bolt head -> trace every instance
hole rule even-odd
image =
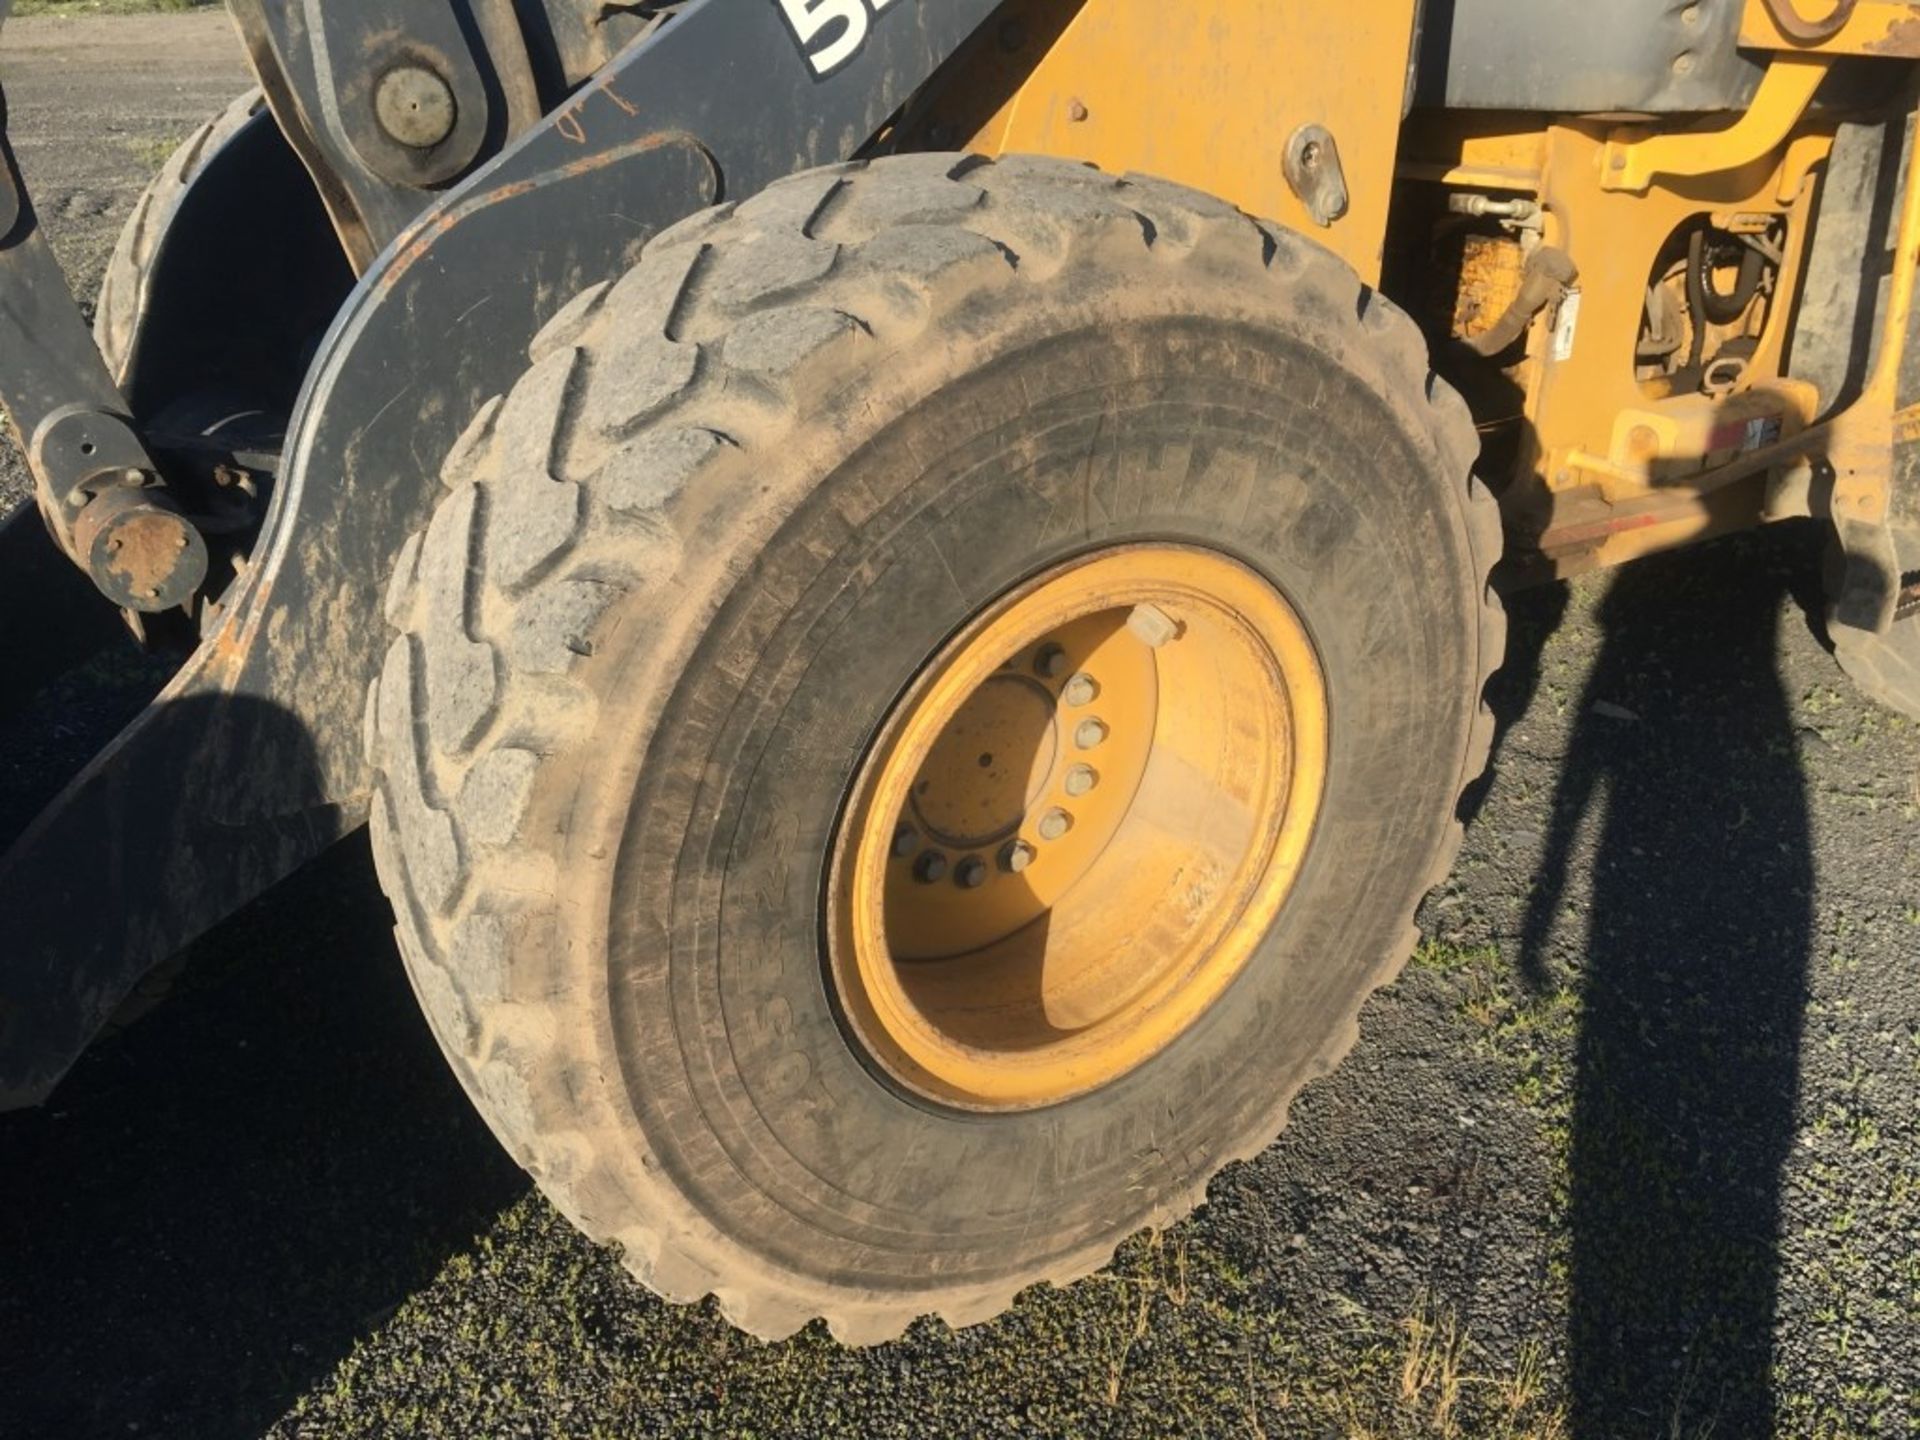
[[[1016,839],[1003,846],[998,856],[1000,868],[1010,874],[1018,874],[1030,866],[1036,857],[1036,851],[1028,841]]]
[[[1149,647],[1157,649],[1180,636],[1182,628],[1178,622],[1157,606],[1150,603],[1143,603],[1135,606],[1129,614],[1127,624],[1131,633]]]
[[[1074,730],[1074,739],[1077,747],[1084,750],[1097,747],[1107,738],[1109,731],[1107,725],[1097,718],[1091,718],[1081,722]]]
[[[1033,666],[1035,673],[1043,678],[1054,679],[1065,673],[1068,667],[1068,658],[1063,648],[1056,644],[1049,644],[1041,647],[1034,657]]]
[[[916,861],[913,872],[916,879],[922,883],[934,883],[945,877],[948,869],[948,858],[939,851],[929,850],[922,853]]]
[[[1037,831],[1043,840],[1054,841],[1064,837],[1072,827],[1073,819],[1069,812],[1059,808],[1054,808],[1045,813],[1038,822]]]
[[[1067,108],[1068,119],[1073,123],[1081,123],[1086,121],[1089,117],[1090,112],[1087,106],[1082,100],[1075,98],[1070,101]]]
[[[1098,782],[1098,773],[1093,767],[1083,764],[1072,766],[1065,777],[1064,788],[1069,796],[1077,798],[1085,795],[1093,790]]]
[[[375,114],[381,129],[394,142],[412,149],[429,149],[445,141],[453,132],[457,117],[457,104],[451,87],[441,75],[422,64],[403,64],[387,72],[378,82],[374,96]]]
[[[1092,702],[1099,694],[1099,685],[1089,674],[1079,673],[1068,680],[1062,691],[1062,699],[1068,705],[1078,707]]]
[[[961,861],[955,872],[955,880],[962,888],[975,889],[985,884],[988,877],[987,865],[978,856],[969,856]]]
[[[905,859],[912,855],[918,846],[919,838],[913,827],[904,824],[897,827],[891,843],[891,855],[897,859]]]

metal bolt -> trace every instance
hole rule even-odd
[[[429,149],[445,141],[454,131],[457,114],[456,99],[447,81],[435,71],[419,64],[404,64],[388,72],[378,83],[374,98],[376,116],[383,132],[394,141],[412,149]]]
[[[897,859],[904,859],[910,856],[918,846],[918,834],[911,826],[901,825],[896,829],[891,845],[891,855]]]
[[[1672,69],[1676,75],[1683,76],[1690,75],[1696,65],[1692,53],[1682,53],[1673,60]]]
[[[1089,117],[1089,110],[1085,103],[1078,98],[1074,98],[1068,103],[1067,112],[1069,121],[1073,123],[1085,122]]]
[[[1318,165],[1320,157],[1320,147],[1317,141],[1310,140],[1302,148],[1300,154],[1300,162],[1306,169],[1312,169]]]
[[[1036,654],[1033,663],[1033,668],[1038,675],[1050,679],[1059,677],[1068,668],[1068,659],[1063,648],[1056,644],[1050,644],[1042,647]]]
[[[1696,27],[1701,23],[1702,15],[1700,5],[1696,3],[1688,5],[1682,10],[1680,18],[1687,27]]]
[[[1180,624],[1158,607],[1150,603],[1143,603],[1135,606],[1129,614],[1127,624],[1130,631],[1145,644],[1156,649],[1179,637],[1181,630]]]
[[[1072,677],[1063,688],[1062,698],[1066,704],[1076,707],[1086,705],[1096,698],[1099,692],[1099,686],[1091,676],[1083,672]]]
[[[1072,817],[1065,809],[1055,808],[1045,813],[1038,823],[1037,830],[1042,840],[1054,841],[1064,837],[1072,827],[1073,821]]]
[[[1096,718],[1090,718],[1080,723],[1075,729],[1074,736],[1076,745],[1083,750],[1095,748],[1107,738],[1109,731],[1108,726],[1102,721]]]
[[[110,554],[117,553],[123,548],[124,542],[123,538],[119,536],[114,536],[109,538],[107,545],[107,549]]]
[[[955,872],[955,880],[961,887],[969,889],[977,888],[985,884],[988,877],[986,863],[977,856],[969,856],[961,861]]]
[[[1001,869],[1012,874],[1017,874],[1025,870],[1037,856],[1032,845],[1023,840],[1017,839],[1009,842],[1000,849],[998,860]]]
[[[1083,764],[1072,766],[1065,778],[1064,789],[1069,796],[1077,798],[1085,795],[1095,788],[1098,782],[1098,773],[1093,767]]]
[[[939,851],[929,850],[922,853],[916,861],[913,872],[916,879],[922,883],[933,883],[943,879],[947,872],[948,864],[947,857]]]

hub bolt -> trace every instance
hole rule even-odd
[[[891,853],[894,859],[906,859],[913,854],[918,845],[918,836],[913,827],[903,824],[896,829],[891,846]]]
[[[1128,617],[1127,624],[1130,631],[1145,644],[1156,649],[1179,637],[1181,630],[1180,624],[1158,607],[1149,602],[1134,606]]]
[[[916,879],[922,883],[934,883],[945,877],[948,867],[947,857],[939,851],[929,850],[922,853],[916,861],[913,872]]]
[[[1064,789],[1069,796],[1077,798],[1085,795],[1095,788],[1098,781],[1098,773],[1093,767],[1082,764],[1071,767],[1065,778]]]
[[[1065,809],[1055,808],[1045,813],[1038,823],[1037,830],[1042,840],[1053,841],[1064,837],[1072,827],[1073,821],[1072,817]]]
[[[1081,722],[1075,729],[1074,736],[1076,745],[1082,750],[1095,748],[1107,738],[1109,731],[1107,725],[1099,719],[1091,718]]]
[[[1012,874],[1020,873],[1030,866],[1036,857],[1036,853],[1032,845],[1024,840],[1016,839],[1003,846],[999,854],[999,865],[1005,871]]]
[[[1064,673],[1068,666],[1068,660],[1063,648],[1055,643],[1043,646],[1036,654],[1033,663],[1034,671],[1043,678],[1053,679]]]
[[[969,856],[961,861],[956,869],[955,876],[956,882],[962,887],[968,889],[977,888],[985,884],[988,877],[986,864],[978,856]]]
[[[1091,703],[1099,694],[1099,686],[1091,676],[1083,672],[1075,675],[1067,682],[1062,692],[1062,698],[1067,705],[1077,707]]]

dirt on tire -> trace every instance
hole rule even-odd
[[[959,1325],[998,1314],[1027,1283],[1086,1275],[1141,1225],[1166,1225],[1202,1200],[1211,1173],[1269,1143],[1294,1092],[1352,1046],[1358,1006],[1413,950],[1412,907],[1452,862],[1459,790],[1483,765],[1492,726],[1478,695],[1501,654],[1505,623],[1485,584],[1501,538],[1493,499],[1469,477],[1475,437],[1463,403],[1430,372],[1409,318],[1319,248],[1194,192],[1063,163],[922,155],[807,172],[657,236],[633,272],[575,298],[539,335],[520,384],[484,408],[446,461],[449,497],[400,556],[388,613],[401,630],[369,699],[366,730],[379,781],[373,837],[415,987],[446,1051],[496,1133],[561,1209],[670,1299],[716,1295],[731,1320],[761,1336],[787,1335],[819,1314],[845,1342],[886,1340],[930,1310]],[[1270,989],[1219,1006],[1179,1044],[1104,1092],[1000,1127],[971,1205],[950,1180],[887,1213],[917,1215],[921,1229],[880,1245],[849,1215],[816,1226],[770,1200],[761,1180],[714,1181],[720,1155],[812,1144],[805,1170],[858,1189],[879,1154],[946,1153],[926,1176],[963,1174],[974,1125],[943,1132],[866,1084],[806,971],[814,944],[804,904],[746,948],[796,957],[771,990],[721,978],[718,1008],[668,1016],[690,979],[685,958],[623,969],[621,957],[667,955],[676,866],[671,854],[614,862],[629,806],[676,847],[721,843],[675,819],[696,789],[718,808],[729,763],[685,738],[728,709],[802,593],[909,571],[842,542],[894,524],[880,462],[846,459],[893,445],[892,469],[937,487],[949,436],[913,406],[955,414],[955,429],[1043,403],[1044,381],[1097,390],[1131,345],[1130,316],[1164,326],[1196,389],[1168,412],[1203,414],[1266,326],[1292,348],[1273,364],[1294,464],[1233,471],[1231,426],[1154,442],[1186,454],[1165,511],[1087,480],[1084,502],[1009,492],[995,518],[900,546],[942,555],[963,594],[1013,583],[1048,555],[1131,535],[1132,513],[1192,518],[1197,543],[1241,544],[1241,530],[1271,524],[1301,583],[1323,585],[1319,618],[1356,740],[1337,741],[1334,795],[1370,796],[1355,817],[1338,811],[1269,947],[1301,947],[1313,960],[1256,967]],[[851,600],[834,624],[865,636],[864,659],[809,658],[847,687],[791,701],[794,711],[874,715],[954,618],[906,597],[870,617]],[[754,1106],[750,1124],[672,1078],[713,1065],[744,1093],[771,1095],[796,1056],[817,1090]],[[823,799],[772,795],[741,813],[740,825],[797,826],[795,872],[818,850]],[[789,752],[783,772],[832,781],[844,741],[817,736]],[[737,886],[806,891],[805,877],[731,858]],[[1019,1174],[1031,1188],[1025,1217],[982,1222]],[[1173,1151],[1135,1128],[1161,1107],[1184,1143]],[[1239,318],[1188,335],[1183,302]],[[949,392],[948,384],[1022,366],[1020,382]],[[995,526],[1033,542],[988,562]],[[641,899],[606,891],[630,867]],[[792,1179],[813,1215],[831,1200]],[[750,694],[804,682],[782,671]],[[1042,472],[1049,441],[1026,442]]]

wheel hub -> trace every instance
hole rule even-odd
[[[1223,992],[1269,927],[1302,858],[1325,778],[1324,682],[1303,627],[1279,591],[1247,568],[1216,553],[1179,546],[1126,546],[1064,565],[992,605],[938,654],[900,704],[862,765],[831,865],[833,975],[855,1037],[895,1078],[923,1095],[972,1109],[1018,1109],[1056,1102],[1115,1078],[1168,1045]]]

